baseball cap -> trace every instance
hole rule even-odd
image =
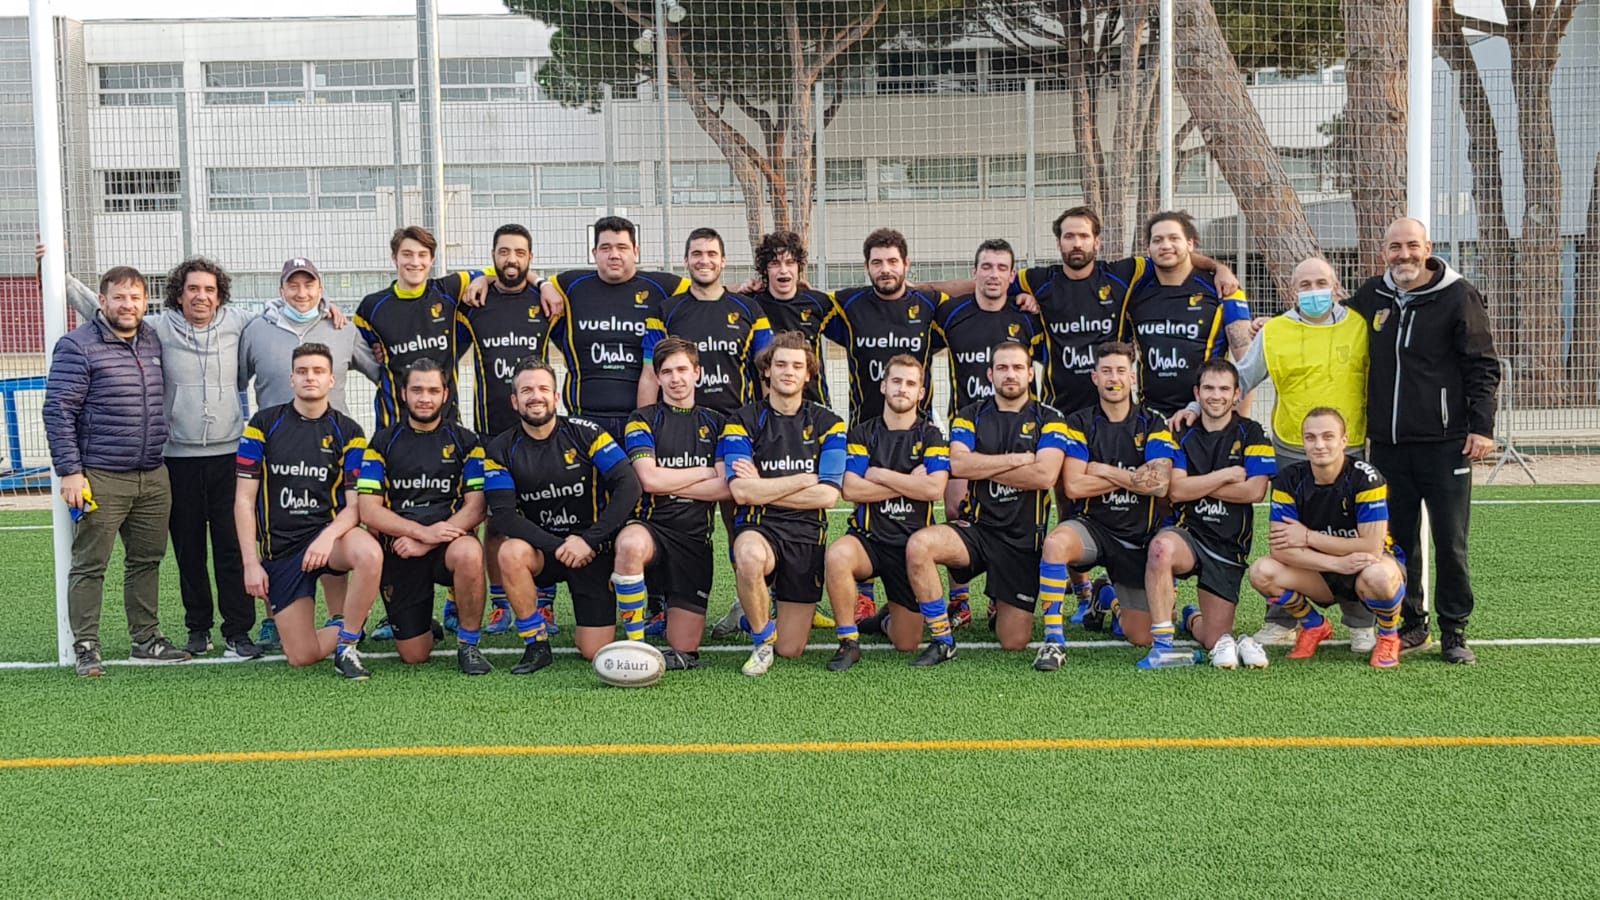
[[[284,263],[280,280],[280,284],[285,283],[290,276],[298,272],[304,272],[320,282],[320,274],[316,267],[306,258],[297,257],[288,260]]]

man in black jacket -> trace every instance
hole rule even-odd
[[[1471,664],[1477,660],[1464,639],[1474,601],[1468,567],[1468,536],[1472,480],[1471,463],[1494,451],[1494,421],[1500,373],[1485,301],[1477,289],[1443,261],[1435,258],[1423,223],[1404,217],[1389,225],[1382,250],[1388,272],[1368,280],[1347,304],[1368,319],[1371,362],[1368,383],[1370,460],[1389,481],[1392,538],[1406,554],[1410,592],[1405,601],[1401,638],[1402,653],[1422,649],[1431,643],[1424,600],[1420,526],[1421,504],[1428,504],[1437,559],[1437,606],[1444,662]]]

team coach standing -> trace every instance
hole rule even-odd
[[[121,534],[125,550],[124,599],[134,660],[179,661],[190,658],[160,633],[158,618],[159,566],[166,552],[171,489],[162,454],[169,433],[163,400],[162,344],[154,328],[143,320],[147,305],[147,282],[136,269],[118,266],[100,280],[99,313],[58,341],[52,358],[42,413],[53,465],[60,478],[63,500],[80,515],[74,528],[68,586],[68,609],[78,675],[103,675],[99,637],[105,571],[117,536]]]
[[[1428,614],[1424,607],[1420,512],[1426,502],[1431,518],[1437,577],[1434,607],[1438,612],[1442,660],[1466,665],[1477,662],[1464,637],[1474,603],[1468,564],[1468,538],[1472,480],[1471,463],[1492,453],[1496,396],[1501,375],[1484,298],[1474,286],[1433,254],[1423,223],[1402,217],[1388,227],[1382,249],[1387,272],[1368,280],[1348,304],[1368,319],[1369,337],[1368,423],[1372,462],[1389,481],[1390,534],[1406,554],[1408,595],[1404,603],[1401,637],[1402,653],[1422,649],[1430,644]]]

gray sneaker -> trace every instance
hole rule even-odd
[[[175,645],[164,635],[158,633],[146,641],[133,643],[130,655],[131,660],[150,662],[177,662],[186,661],[191,658],[191,654]]]
[[[264,654],[264,650],[250,639],[248,633],[242,637],[226,639],[223,657],[231,659],[252,660],[261,658]]]
[[[182,649],[192,656],[200,656],[212,651],[214,647],[209,630],[204,631],[189,631],[187,642]]]
[[[89,641],[82,641],[74,644],[74,650],[76,658],[76,675],[90,677],[97,677],[105,674],[105,670],[102,660],[98,643]]]

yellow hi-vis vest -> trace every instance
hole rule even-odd
[[[1263,328],[1263,349],[1268,373],[1276,388],[1277,400],[1272,419],[1274,437],[1285,446],[1303,448],[1303,420],[1314,407],[1329,406],[1341,411],[1346,420],[1350,447],[1359,447],[1365,442],[1367,427],[1366,394],[1369,364],[1367,323],[1361,315],[1347,308],[1344,320],[1336,324],[1310,325],[1282,315],[1271,318]]]

